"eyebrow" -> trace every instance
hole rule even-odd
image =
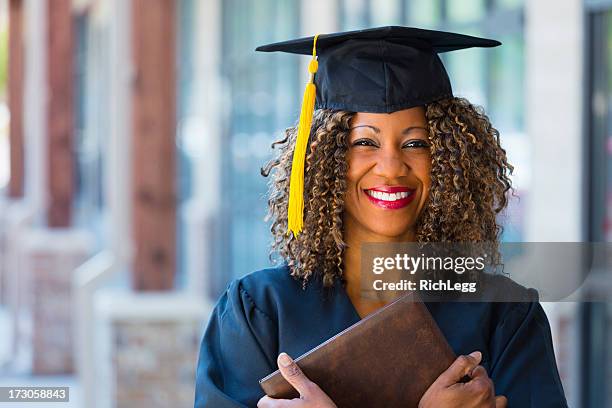
[[[410,126],[402,131],[401,134],[407,134],[412,131],[416,129],[420,129],[428,131],[428,129],[424,127],[418,126]],[[366,127],[372,129],[375,133],[379,134],[380,133],[380,129],[374,126],[370,125],[358,125],[348,129],[351,130],[362,127]]]

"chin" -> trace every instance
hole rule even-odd
[[[410,224],[405,224],[405,225],[394,223],[396,224],[382,226],[380,225],[370,226],[370,230],[377,235],[392,239],[398,238],[404,236],[410,228]]]

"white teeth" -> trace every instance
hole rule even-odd
[[[378,191],[366,190],[367,194],[371,196],[380,200],[390,201],[394,201],[405,198],[409,196],[409,192],[405,192],[391,193],[391,194]]]

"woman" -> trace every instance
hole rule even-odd
[[[385,305],[360,297],[360,244],[368,242],[399,242],[498,241],[500,232],[495,216],[506,207],[512,169],[499,142],[499,135],[484,113],[464,99],[452,96],[449,80],[436,53],[474,46],[495,46],[497,42],[451,33],[400,27],[389,27],[323,36],[275,44],[261,50],[308,53],[308,44],[317,44],[320,68],[314,67],[317,103],[312,124],[305,122],[310,139],[305,153],[303,227],[291,213],[291,202],[301,125],[287,130],[279,154],[262,173],[275,171],[270,185],[269,216],[272,220],[273,248],[284,262],[278,267],[261,270],[231,282],[217,304],[203,336],[197,372],[195,407],[335,407],[334,402],[302,373],[290,357],[300,355]],[[461,302],[425,303],[458,358],[428,389],[421,399],[421,407],[565,407],[566,403],[556,366],[548,321],[538,301],[509,303]],[[264,396],[257,381],[278,368],[300,394],[299,400],[277,400]],[[465,384],[459,380],[467,374],[471,379]]]

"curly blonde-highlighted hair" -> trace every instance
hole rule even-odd
[[[482,108],[472,104],[465,98],[451,97],[425,105],[432,161],[430,193],[416,224],[418,242],[493,242],[496,250],[503,227],[497,223],[497,216],[508,204],[508,192],[512,190],[510,176],[514,168],[507,160],[506,153],[500,144],[499,132],[493,126]],[[343,280],[343,256],[346,245],[343,235],[344,196],[346,188],[348,138],[353,112],[321,109],[315,112],[306,156],[304,190],[304,225],[302,233],[295,237],[287,232],[287,214],[291,165],[297,130],[296,126],[286,129],[284,139],[272,143],[272,148],[281,145],[278,154],[261,171],[266,178],[275,169],[269,184],[267,221],[271,220],[272,239],[270,257],[276,253],[288,264],[294,277],[302,279],[304,287],[315,272],[321,274],[324,287],[330,287],[337,278]]]

